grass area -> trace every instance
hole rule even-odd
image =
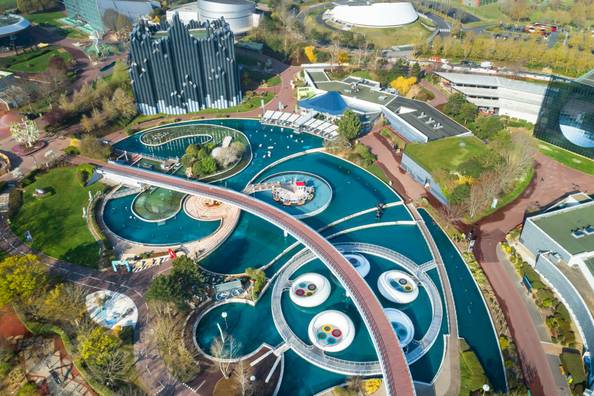
[[[85,266],[96,267],[99,257],[99,244],[93,237],[88,229],[86,221],[82,217],[82,208],[87,205],[89,191],[94,193],[103,190],[104,186],[100,184],[95,184],[89,187],[82,187],[76,179],[76,168],[57,168],[36,176],[34,182],[24,188],[23,195],[23,205],[15,216],[11,220],[11,228],[21,239],[28,230],[34,240],[29,245],[34,249],[39,250],[50,256]],[[50,192],[49,196],[41,198],[36,198],[32,195],[36,188],[43,188]]]
[[[488,384],[488,380],[481,364],[476,355],[464,341],[461,341],[460,364],[460,377],[461,375],[460,395],[468,395],[477,390],[480,390],[484,384]]]
[[[474,156],[485,154],[488,150],[487,146],[479,139],[475,137],[451,137],[427,143],[413,143],[406,145],[405,153],[430,173],[433,173],[442,169],[448,172],[455,172],[460,164]]]
[[[64,11],[53,11],[51,12],[45,12],[29,14],[24,16],[31,22],[45,27],[51,27],[62,31],[68,38],[75,39],[84,39],[88,38],[88,34],[86,34],[70,26],[66,25],[59,20],[67,16]]]
[[[364,168],[371,173],[383,181],[387,184],[391,183],[389,179],[383,170],[376,164],[378,163],[373,163],[373,164],[369,166],[365,166]]]
[[[564,369],[567,375],[569,375],[573,378],[572,382],[577,384],[585,382],[586,378],[586,374],[584,369],[584,365],[581,357],[579,353],[572,351],[565,351],[560,354],[560,359]]]
[[[0,68],[15,72],[38,73],[43,72],[47,69],[50,59],[55,56],[62,57],[67,63],[71,61],[72,57],[65,49],[52,46],[41,49],[37,49],[9,57],[0,58]]]
[[[539,140],[537,142],[539,151],[545,155],[569,167],[594,176],[594,160],[589,159],[559,147],[543,141]]]
[[[374,29],[357,27],[353,27],[351,30],[355,33],[364,34],[367,40],[375,45],[375,48],[386,48],[394,46],[419,43],[427,39],[432,32],[423,26],[420,21],[418,21],[405,26],[393,28],[384,28]]]
[[[239,105],[231,107],[224,109],[217,109],[213,108],[200,111],[192,114],[224,114],[240,112],[246,112],[260,107],[261,103],[261,100],[263,100],[265,104],[271,101],[274,97],[274,93],[270,92],[266,92],[261,96],[253,96],[249,98],[245,98]]]
[[[270,87],[280,85],[282,81],[279,75],[274,75],[266,80],[266,84]]]
[[[0,0],[0,11],[11,10],[16,8],[16,0]]]

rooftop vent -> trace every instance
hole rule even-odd
[[[424,121],[426,122],[424,123],[429,125],[435,122],[430,116],[427,120],[428,121]]]
[[[443,128],[443,125],[439,123],[435,123],[435,126],[434,124],[433,129],[437,130]]]
[[[426,117],[426,114],[422,111],[418,116],[419,119],[422,119]]]
[[[572,233],[571,233],[574,238],[579,239],[587,235],[586,232],[585,233],[583,229],[576,229],[572,230]]]

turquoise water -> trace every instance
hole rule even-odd
[[[306,186],[314,188],[313,198],[302,205],[298,206],[286,206],[274,201],[271,190],[263,191],[255,193],[254,196],[263,201],[275,206],[280,206],[288,213],[294,216],[306,216],[313,215],[317,212],[322,211],[330,203],[333,194],[330,185],[324,180],[318,176],[313,174],[300,172],[284,172],[266,178],[261,181],[263,183],[272,183],[279,182],[286,185],[291,185],[296,181],[301,181],[305,182]]]
[[[322,146],[322,139],[308,134],[295,134],[291,129],[262,125],[258,120],[250,119],[218,119],[216,120],[195,120],[177,123],[176,125],[211,124],[226,126],[243,132],[248,138],[252,147],[253,159],[249,166],[240,173],[219,183],[236,190],[242,190],[251,178],[268,164],[292,154],[306,150]],[[140,138],[143,132],[139,132],[115,144],[113,148],[139,154],[152,155],[151,149],[140,142]],[[192,138],[183,138],[169,145],[164,145],[159,155],[170,157],[181,157],[190,143]]]
[[[447,236],[425,210],[421,209],[419,211],[426,223],[439,249],[443,259],[451,286],[455,302],[459,333],[474,350],[482,364],[495,390],[502,392],[506,391],[505,373],[498,344],[498,340],[491,323],[487,309],[483,301],[479,290],[474,281],[470,272],[454,246]]]
[[[144,221],[135,216],[131,210],[131,205],[136,195],[130,195],[123,197],[110,200],[106,202],[104,210],[103,219],[107,227],[113,232],[126,240],[154,245],[167,245],[190,242],[203,238],[213,233],[220,226],[220,221],[199,221],[191,218],[182,210],[172,218],[162,223]]]
[[[268,263],[278,254],[296,241],[291,235],[285,237],[283,231],[279,228],[256,216],[246,212],[242,212],[239,221],[235,230],[219,248],[201,261],[201,265],[208,270],[221,273],[243,273],[247,267],[259,267]]]
[[[280,344],[282,340],[272,320],[270,304],[272,288],[269,288],[255,307],[244,303],[230,303],[219,306],[207,313],[198,324],[196,331],[196,340],[203,351],[210,353],[212,343],[216,338],[220,339],[220,333],[217,326],[217,322],[226,336],[230,334],[238,345],[238,356],[243,356],[255,351],[262,343],[266,343],[274,347]],[[222,317],[223,312],[227,313],[226,321]]]

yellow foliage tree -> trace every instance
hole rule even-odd
[[[408,77],[408,78],[401,76],[400,76],[394,80],[390,83],[391,87],[397,90],[398,90],[401,95],[405,95],[417,81],[416,77]]]
[[[350,59],[350,57],[348,53],[343,51],[338,54],[338,63],[341,64],[348,63]]]
[[[306,56],[309,61],[309,62],[313,63],[317,62],[317,57],[316,53],[315,48],[314,46],[306,46],[304,49],[305,56]]]

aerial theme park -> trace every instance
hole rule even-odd
[[[594,203],[594,18],[588,1],[541,2],[484,0],[390,2],[341,0],[330,2],[223,0],[171,1],[77,0],[0,0],[0,396],[63,395],[363,396],[592,395],[594,385]]]

